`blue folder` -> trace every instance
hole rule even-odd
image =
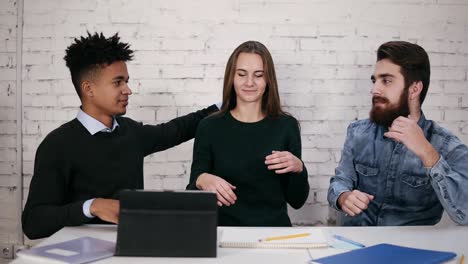
[[[398,246],[389,244],[379,244],[376,245],[343,253],[317,259],[315,259],[310,263],[331,264],[345,263],[350,264],[356,263],[363,264],[367,263],[392,264],[396,263],[403,264],[407,263],[433,264],[443,263],[456,257],[456,253],[450,252],[427,250]]]

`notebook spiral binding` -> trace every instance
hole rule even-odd
[[[249,242],[221,242],[219,246],[225,248],[269,248],[296,249],[319,248],[324,248],[328,247],[328,243],[275,243],[259,242],[255,243]]]

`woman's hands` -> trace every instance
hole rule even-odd
[[[203,173],[197,178],[196,187],[201,190],[210,191],[216,193],[218,201],[218,206],[229,206],[235,204],[237,197],[233,191],[237,188],[224,179],[215,175],[207,173]],[[265,159],[265,164],[268,165],[268,169],[273,170],[278,174],[282,174],[291,172],[296,173],[301,173],[303,170],[303,164],[301,160],[294,155],[287,151],[272,151],[272,154],[267,156]]]
[[[268,155],[265,159],[265,163],[268,167],[269,170],[274,170],[278,174],[282,174],[290,172],[299,173],[303,172],[303,164],[301,160],[289,152],[287,151],[272,151],[272,154]]]
[[[226,205],[227,206],[234,204],[237,198],[233,190],[237,188],[222,178],[208,173],[202,173],[197,179],[196,183],[196,187],[201,190],[211,191],[216,193],[218,201],[218,206]]]

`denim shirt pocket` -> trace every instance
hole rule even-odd
[[[378,186],[378,177],[377,177],[379,170],[378,168],[361,164],[356,162],[355,167],[355,171],[356,169],[358,179],[357,180],[357,186],[360,191],[370,194],[374,194],[377,192]]]
[[[423,206],[427,205],[429,203],[433,203],[437,198],[436,194],[432,187],[430,179],[427,175],[423,174],[419,175],[415,174],[403,173],[401,177],[402,184],[400,190],[400,197],[402,197],[408,205]]]

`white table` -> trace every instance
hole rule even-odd
[[[445,227],[427,226],[411,227],[315,227],[321,229],[326,233],[338,234],[354,240],[369,246],[381,243],[387,243],[418,248],[456,252],[460,257],[463,253],[468,258],[468,227],[456,226]],[[138,258],[114,257],[102,260],[95,263],[165,263],[231,263],[235,264],[258,263],[270,264],[279,263],[307,263],[311,258],[317,258],[342,252],[345,250],[331,248],[323,249],[311,249],[307,250],[301,249],[246,249],[218,248],[218,258]],[[36,246],[42,246],[65,241],[84,236],[88,236],[116,242],[116,226],[94,225],[76,227],[66,227]],[[29,260],[19,258],[10,263],[12,264],[33,263]],[[220,227],[219,231],[230,228],[259,229],[252,227]],[[292,232],[300,231],[300,227],[291,227]],[[458,258],[448,263],[458,263]]]

